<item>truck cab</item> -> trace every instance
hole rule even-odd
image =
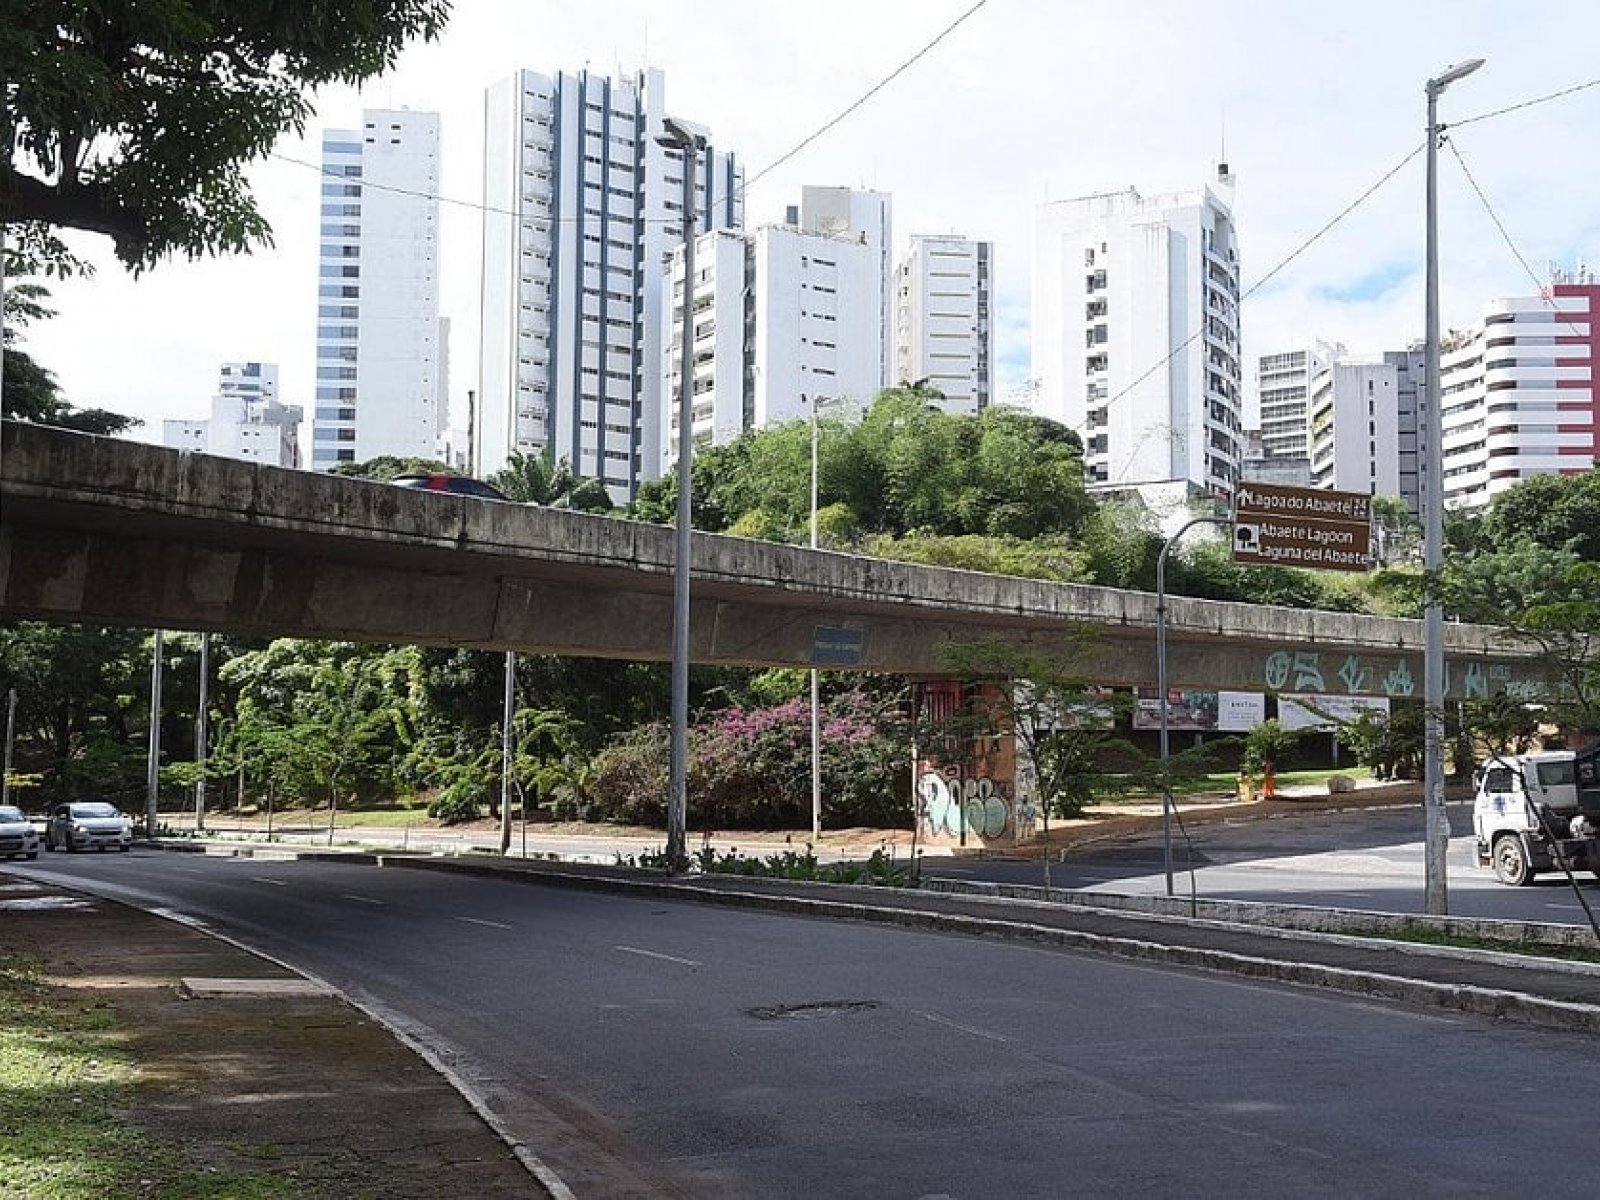
[[[1600,748],[1585,751],[1555,750],[1492,757],[1481,764],[1476,774],[1473,821],[1479,865],[1491,866],[1498,880],[1514,887],[1531,883],[1539,873],[1556,869],[1600,871],[1600,791],[1596,771]]]

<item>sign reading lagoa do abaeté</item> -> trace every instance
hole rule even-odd
[[[1239,484],[1234,497],[1233,560],[1240,563],[1365,572],[1371,568],[1371,497],[1366,494],[1287,485],[1248,482]]]

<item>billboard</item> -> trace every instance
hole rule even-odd
[[[1389,699],[1384,697],[1308,694],[1293,696],[1285,694],[1278,697],[1278,719],[1281,726],[1288,731],[1311,730],[1329,731],[1340,724],[1354,721],[1364,709],[1386,716],[1390,710]]]
[[[1168,689],[1168,731],[1225,732],[1247,732],[1265,720],[1265,697],[1263,693],[1182,689]],[[1160,728],[1160,692],[1154,688],[1137,688],[1132,726],[1136,730],[1156,730]]]

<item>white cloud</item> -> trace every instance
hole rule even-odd
[[[746,203],[749,223],[778,219],[806,182],[871,186],[893,193],[897,240],[916,232],[959,232],[996,241],[1002,397],[1026,376],[1031,212],[1038,200],[1133,186],[1150,193],[1189,188],[1209,178],[1223,149],[1238,179],[1235,207],[1249,287],[1423,141],[1425,79],[1452,62],[1483,55],[1488,66],[1446,93],[1440,111],[1446,121],[1503,108],[1599,76],[1600,8],[1590,0],[1547,0],[1535,10],[1485,0],[1408,0],[1404,3],[1219,0],[1203,7],[1174,0],[992,0],[942,44],[806,150],[754,184]],[[362,106],[432,108],[444,114],[443,192],[467,202],[478,198],[483,88],[516,68],[630,71],[647,62],[665,70],[669,109],[710,125],[718,145],[737,151],[752,176],[841,111],[968,7],[971,0],[813,0],[809,4],[638,0],[461,0],[443,41],[409,49],[396,71],[361,90],[329,89],[306,139],[285,141],[279,153],[315,163],[319,128],[355,122]],[[281,364],[286,399],[304,403],[311,393],[317,193],[314,171],[277,159],[251,172],[278,244],[249,258],[163,265],[136,282],[123,275],[104,246],[87,240],[102,270],[91,280],[56,287],[60,316],[31,332],[28,347],[59,376],[72,402],[130,413],[150,421],[204,413],[220,361],[256,357]],[[1422,156],[1259,291],[1243,309],[1247,356],[1309,333],[1370,352],[1421,336]],[[1600,87],[1454,130],[1456,146],[1536,272],[1550,260],[1600,262],[1600,175],[1592,168]],[[1531,294],[1532,286],[1447,151],[1440,158],[1443,316],[1446,326],[1473,320],[1494,296]],[[444,218],[444,311],[453,320],[451,394],[459,408],[476,372],[477,214],[447,206]]]

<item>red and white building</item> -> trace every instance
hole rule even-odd
[[[1525,478],[1543,474],[1577,474],[1591,469],[1600,453],[1600,284],[1591,272],[1582,268],[1573,275],[1558,275],[1542,296],[1494,301],[1480,326],[1451,334],[1441,346],[1441,383],[1445,504],[1450,508],[1477,509]]]

